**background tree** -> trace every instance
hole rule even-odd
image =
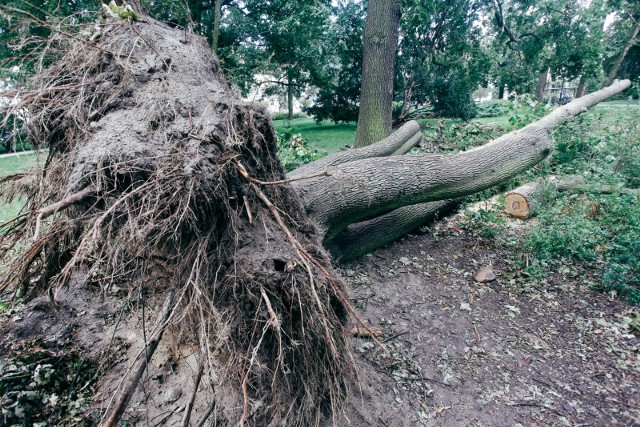
[[[486,83],[485,77],[488,71],[488,59],[481,44],[482,30],[476,23],[480,17],[481,2],[472,0],[453,2],[442,0],[415,0],[405,2],[401,28],[401,39],[397,61],[396,86],[396,99],[401,105],[397,117],[398,122],[406,121],[413,110],[430,105],[436,114],[451,117],[471,118],[475,113],[475,105],[471,96],[480,84]]]
[[[366,10],[364,2],[339,2],[333,13],[335,20],[329,29],[328,46],[325,62],[324,80],[319,83],[313,104],[304,110],[313,116],[317,122],[329,119],[336,123],[343,122],[356,121],[358,116],[361,82],[363,52],[362,47],[362,37]]]
[[[640,27],[640,5],[638,2],[625,0],[611,0],[610,5],[612,14],[616,17],[609,31],[606,45],[609,48],[605,62],[607,70],[607,78],[605,84],[612,82],[618,75],[621,69],[624,68],[626,76],[633,78],[639,76],[632,70],[638,67],[637,62]],[[631,60],[624,65],[625,61],[631,52]]]
[[[394,69],[401,11],[401,0],[369,0],[367,8],[367,15],[363,38],[363,47],[362,80],[357,128],[354,147],[360,147],[369,145],[384,138],[390,133],[392,124],[392,112]]]
[[[277,86],[285,89],[289,120],[293,119],[293,100],[302,90],[310,85],[323,80],[323,72],[326,66],[327,38],[329,33],[331,9],[329,3],[324,0],[309,0],[294,2],[287,0],[278,0],[267,2],[256,0],[243,2],[238,11],[242,14],[245,36],[248,40],[246,50],[253,49],[252,58],[255,66],[256,59],[260,58],[259,65],[261,77],[259,83],[268,86]]]

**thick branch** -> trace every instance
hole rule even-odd
[[[628,40],[613,66],[610,71],[607,78],[607,84],[611,84],[616,77],[621,65],[629,51],[631,47],[634,43],[640,32],[640,23],[638,23],[634,29],[632,35]]]
[[[291,178],[295,178],[309,175],[323,171],[328,168],[353,161],[377,157],[383,157],[398,154],[401,150],[405,150],[403,154],[417,144],[419,140],[414,140],[413,145],[406,150],[405,144],[417,135],[421,136],[419,124],[415,121],[409,121],[392,134],[378,142],[374,144],[360,148],[337,152],[321,159],[303,166],[295,170],[287,175]]]
[[[440,215],[444,215],[460,203],[461,199],[448,200],[423,203],[400,208],[375,218],[349,225],[329,242],[325,242],[325,246],[337,260],[342,262],[351,260],[374,250],[399,238]]]
[[[547,132],[583,112],[595,104],[625,89],[631,84],[626,80],[578,99],[526,127],[503,136],[481,147],[455,155],[426,155],[368,159],[355,161],[328,168],[329,176],[292,183],[301,196],[308,212],[324,230],[325,240],[329,240],[348,225],[403,206],[464,196],[491,187],[528,169],[548,156],[551,150],[551,143]]]

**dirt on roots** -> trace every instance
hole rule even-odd
[[[43,169],[4,182],[27,192],[28,203],[22,215],[2,228],[2,262],[6,266],[0,292],[15,291],[28,300],[49,293],[56,313],[45,310],[43,316],[74,316],[82,300],[84,316],[95,310],[101,320],[91,318],[79,329],[107,332],[107,344],[100,346],[94,337],[78,341],[95,355],[99,347],[109,358],[121,328],[137,333],[128,337],[121,364],[102,361],[101,409],[110,412],[126,391],[124,376],[133,377],[153,342],[171,342],[171,354],[193,354],[205,392],[195,393],[187,408],[211,408],[217,419],[255,424],[314,425],[328,415],[338,413],[352,380],[353,360],[343,326],[346,320],[344,285],[334,274],[329,260],[295,193],[286,185],[268,185],[285,177],[276,155],[276,139],[267,112],[239,100],[226,86],[217,61],[204,39],[151,20],[135,23],[110,18],[93,30],[98,34],[65,40],[60,47],[63,58],[37,76],[34,87],[20,95],[21,102],[14,110],[29,110],[29,138],[50,150]],[[131,422],[141,415],[134,409],[125,415]],[[12,197],[7,186],[3,195]]]

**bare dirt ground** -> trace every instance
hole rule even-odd
[[[429,233],[409,236],[358,261],[343,266],[343,273],[351,286],[351,298],[367,321],[385,331],[381,339],[389,351],[385,354],[367,338],[353,338],[360,369],[361,389],[354,389],[343,418],[334,421],[336,425],[377,426],[640,426],[640,339],[637,328],[640,310],[590,289],[589,270],[570,265],[544,281],[533,281],[519,273],[502,246],[451,229],[456,217],[436,223]],[[41,297],[24,310],[5,316],[0,325],[0,355],[13,354],[34,338],[51,352],[75,349],[95,357],[107,355],[115,365],[141,350],[142,335],[137,318],[124,319],[138,308],[112,296],[100,301],[85,289],[69,289],[60,293],[61,309],[56,312]],[[183,409],[192,392],[196,358],[187,351],[180,355],[168,347],[158,352],[126,417],[145,421],[141,425],[180,425]],[[92,406],[95,412],[109,403],[107,390],[117,386],[127,368],[122,362],[109,379],[102,380],[102,387]],[[491,266],[498,279],[484,284],[475,282],[472,275],[482,266]],[[122,317],[107,316],[104,304],[122,304]],[[195,408],[193,419],[198,420],[206,408]]]
[[[637,333],[638,309],[595,292],[587,285],[589,272],[570,266],[540,283],[533,283],[524,276],[519,277],[504,250],[494,244],[453,231],[449,227],[456,217],[435,225],[435,233],[409,236],[343,269],[352,287],[352,297],[370,322],[385,329],[384,341],[391,353],[386,355],[366,340],[355,340],[362,365],[363,394],[360,403],[353,402],[349,414],[353,425],[400,426],[639,426],[640,421],[640,338]],[[496,271],[497,280],[483,285],[474,281],[473,276],[479,267],[489,265]]]

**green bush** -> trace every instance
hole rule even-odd
[[[549,113],[552,110],[544,104],[537,102],[530,94],[526,94],[517,97],[514,102],[510,103],[508,107],[509,119],[509,123],[513,129],[519,129],[535,121]]]
[[[508,105],[504,101],[496,100],[485,102],[477,104],[476,113],[476,118],[489,118],[502,116],[508,112]]]
[[[308,141],[304,139],[301,135],[285,131],[285,132],[277,134],[278,142],[278,156],[283,166],[287,172],[292,170],[302,165],[313,161],[321,157],[321,154],[318,150],[310,148]]]
[[[473,119],[476,115],[476,104],[472,98],[472,93],[475,88],[469,80],[455,76],[446,78],[440,77],[434,81],[431,89],[432,91],[429,95],[435,114],[444,117],[459,118],[465,120]]]

